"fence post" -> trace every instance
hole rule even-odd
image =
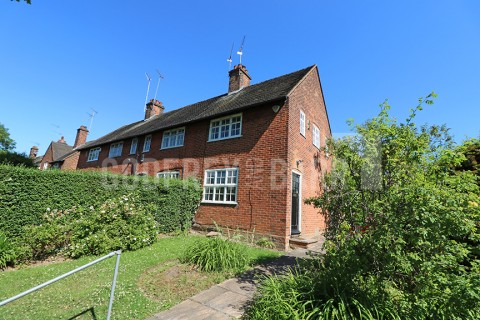
[[[117,253],[116,261],[113,278],[110,295],[108,311],[107,316],[107,320],[110,320],[112,308],[113,306],[114,294],[116,283],[119,265],[120,261],[120,257],[122,252],[123,251],[119,250],[115,252]]]

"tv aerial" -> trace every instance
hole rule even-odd
[[[231,65],[233,60],[232,59],[232,55],[234,46],[234,42],[233,41],[232,45],[229,58],[228,57],[227,62],[229,62],[229,70],[231,70]]]
[[[145,73],[145,77],[146,76],[148,82],[146,95],[144,107],[144,112],[146,109],[146,105],[148,101],[149,87],[150,89],[151,77],[147,74],[149,73]]]
[[[154,100],[156,100],[156,98],[160,82],[160,81],[164,79],[164,77],[157,68],[156,71],[158,75],[158,80],[156,89],[155,93]]]
[[[245,40],[245,36],[244,35],[239,51],[237,51],[237,53],[240,57],[240,64],[242,64],[242,62],[243,48]]]
[[[91,108],[91,112],[87,112],[87,113],[89,116],[90,124],[88,128],[89,131],[93,130],[92,129],[94,117],[94,116],[99,113],[95,110],[96,109]]]

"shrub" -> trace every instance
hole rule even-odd
[[[76,258],[84,255],[97,255],[120,249],[125,250],[136,250],[154,243],[156,240],[158,229],[157,224],[154,217],[144,205],[138,202],[138,198],[132,195],[127,195],[116,199],[108,200],[98,208],[91,208],[80,214],[79,218],[72,221],[70,243],[66,249],[66,253],[71,256]]]
[[[0,232],[0,269],[4,268],[8,265],[13,263],[16,258],[16,254],[13,246],[2,232]]]
[[[24,153],[19,153],[11,151],[0,150],[0,164],[18,166],[31,167],[31,168],[35,167],[35,165],[33,161],[34,160],[30,158]]]
[[[117,175],[97,172],[48,170],[44,171],[33,169],[0,165],[0,228],[7,236],[15,238],[22,236],[23,227],[29,225],[40,225],[43,221],[43,215],[50,207],[61,211],[68,210],[74,207],[98,207],[107,200],[133,192],[137,193],[138,201],[146,205],[152,204],[148,208],[159,224],[159,232],[169,232],[188,229],[191,225],[196,210],[200,201],[201,189],[196,181],[190,180],[171,180],[167,183],[161,180],[147,177],[137,177]]]
[[[248,259],[245,253],[245,246],[220,237],[212,237],[196,243],[187,249],[183,259],[185,262],[193,264],[203,271],[242,271],[248,266]]]
[[[274,242],[270,239],[266,237],[262,237],[256,242],[257,246],[265,248],[274,249],[276,247]]]
[[[97,255],[120,249],[125,250],[135,250],[149,245],[156,241],[158,229],[156,221],[145,205],[140,202],[136,196],[130,194],[106,201],[98,207],[77,207],[67,210],[49,210],[43,219],[43,223],[39,225],[33,225],[25,227],[25,235],[21,242],[30,254],[24,255],[24,259],[31,258],[36,260],[43,259],[49,256],[61,253],[74,258],[86,255]]]

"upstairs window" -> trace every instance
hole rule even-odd
[[[131,143],[130,154],[135,154],[137,150],[138,140],[138,138],[133,138]]]
[[[312,129],[313,137],[313,145],[319,149],[320,149],[320,132],[317,126],[313,125],[313,131]]]
[[[101,148],[92,148],[94,149],[90,149],[89,152],[87,160],[87,162],[94,161],[98,160],[100,151],[101,151]]]
[[[165,149],[183,146],[184,144],[185,128],[176,128],[178,129],[174,129],[166,131],[163,134],[161,149]]]
[[[158,172],[157,175],[158,178],[169,179],[179,179],[180,177],[180,172],[178,171],[165,171],[163,172]]]
[[[143,148],[143,152],[148,152],[150,151],[151,143],[152,136],[150,135],[149,135],[145,137]]]
[[[110,158],[114,157],[118,157],[121,156],[123,147],[123,142],[118,142],[120,143],[115,143],[111,144],[109,152],[109,156]]]
[[[223,140],[242,136],[241,135],[242,115],[240,114],[235,115],[218,119],[212,120],[210,124],[209,141]]]
[[[203,202],[213,203],[236,204],[237,202],[238,176],[238,168],[227,168],[223,169],[205,170],[204,188],[203,197]]]
[[[302,111],[300,111],[300,132],[305,138],[306,134],[306,130],[305,125],[306,127],[305,113]]]

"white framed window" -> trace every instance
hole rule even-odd
[[[302,111],[300,111],[300,132],[305,138],[306,134],[306,120],[305,113]]]
[[[135,154],[137,152],[138,138],[133,138],[131,142],[130,153],[131,154]]]
[[[43,170],[47,170],[48,168],[48,162],[45,162],[43,165]]]
[[[178,171],[164,171],[162,172],[158,172],[157,175],[158,178],[169,179],[179,179],[180,177],[180,172]]]
[[[222,140],[227,139],[233,138],[241,136],[242,118],[242,114],[238,114],[226,117],[212,120],[210,123],[209,140],[210,141]]]
[[[183,146],[184,144],[185,129],[184,127],[182,128],[178,128],[166,131],[163,133],[161,149],[165,149]]]
[[[94,161],[98,160],[100,151],[101,151],[101,148],[92,148],[94,149],[90,149],[89,152],[87,160],[87,162]]]
[[[214,169],[205,171],[204,187],[203,198],[203,202],[212,203],[237,204],[238,175],[238,168],[225,168],[223,169]]]
[[[320,133],[319,128],[315,125],[313,123],[313,131],[312,129],[313,137],[313,145],[319,149],[320,149]]]
[[[150,151],[151,143],[152,136],[150,135],[149,135],[145,137],[143,148],[143,152],[148,152]]]
[[[109,152],[109,158],[116,157],[117,157],[121,156],[123,147],[123,142],[117,142],[119,143],[115,143],[111,144]]]

